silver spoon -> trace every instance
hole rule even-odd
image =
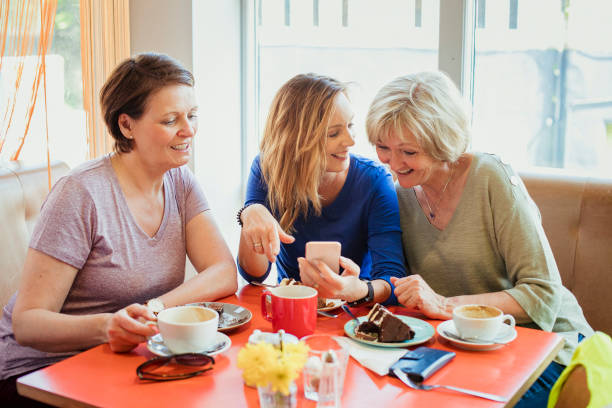
[[[207,349],[201,352],[207,354],[212,353],[219,350],[224,347],[225,343],[225,342],[223,339],[222,341],[218,343],[213,345]]]
[[[442,330],[442,333],[446,336],[455,340],[465,342],[479,344],[506,344],[502,342],[499,342],[499,338],[488,341],[489,340],[485,340],[473,338],[463,338],[460,336],[445,330]]]
[[[441,385],[426,385],[422,383],[418,383],[411,380],[408,375],[399,369],[394,369],[393,372],[401,381],[410,387],[414,389],[420,390],[424,390],[428,391],[437,388],[444,388],[455,391],[495,401],[502,402],[506,402],[509,400],[507,398],[498,395],[486,393],[478,391],[461,388],[453,386]]]

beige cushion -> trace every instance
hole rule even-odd
[[[0,164],[0,225],[2,226],[0,234],[0,306],[4,306],[12,294],[17,290],[29,242],[30,234],[38,217],[42,203],[49,192],[47,166],[31,167],[24,167],[18,163]],[[56,161],[51,167],[52,184],[70,170],[67,165]]]
[[[612,293],[612,180],[608,180],[571,176],[560,173],[520,173],[522,178],[530,194],[538,206],[542,215],[543,225],[552,249],[564,284],[576,297],[584,312],[588,322],[595,329],[612,335]]]

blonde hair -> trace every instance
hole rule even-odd
[[[325,149],[328,127],[335,110],[335,98],[341,92],[346,92],[346,85],[332,78],[309,73],[298,75],[292,78],[281,87],[275,96],[268,115],[260,148],[260,160],[263,177],[268,187],[268,200],[272,213],[280,217],[279,224],[286,232],[292,232],[294,223],[300,215],[306,216],[311,203],[316,215],[320,215],[322,206],[318,192],[319,185],[326,168],[326,160]]]
[[[438,161],[455,162],[467,149],[471,139],[469,107],[450,78],[441,71],[417,73],[399,77],[387,84],[378,92],[370,106],[366,120],[366,129],[370,143],[375,144],[383,141],[394,131],[402,140],[406,140],[406,131],[410,132],[424,151]]]

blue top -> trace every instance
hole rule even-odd
[[[341,243],[341,255],[352,260],[361,267],[360,279],[382,279],[388,282],[392,289],[392,295],[383,303],[388,304],[397,304],[397,300],[393,292],[394,287],[389,280],[391,276],[402,277],[406,275],[399,222],[399,208],[392,177],[383,166],[371,160],[350,154],[350,165],[345,183],[337,197],[332,203],[324,207],[320,216],[316,216],[311,206],[307,217],[299,216],[293,224],[295,241],[291,244],[280,243],[280,252],[276,259],[279,281],[283,278],[292,278],[300,281],[299,268],[297,258],[305,256],[305,244],[310,241],[337,241]],[[245,205],[259,203],[270,209],[267,199],[267,186],[262,176],[259,155],[253,161],[248,182]],[[238,271],[248,281],[262,281],[268,276],[270,268],[262,277],[255,277],[248,274],[238,263]]]

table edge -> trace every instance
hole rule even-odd
[[[561,335],[555,333],[558,341],[556,345],[546,357],[540,363],[536,369],[523,384],[513,395],[505,406],[506,407],[514,407],[527,390],[533,385],[537,379],[554,359],[562,348],[564,344],[565,340]]]
[[[17,379],[16,385],[18,394],[25,397],[54,406],[82,408],[96,408],[96,406],[77,401],[51,392],[46,390],[42,390],[20,382],[19,379],[29,375],[29,373]]]

